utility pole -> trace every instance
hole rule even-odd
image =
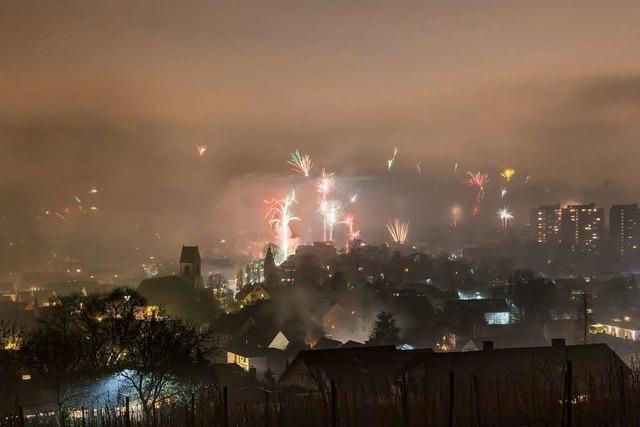
[[[587,345],[588,331],[588,294],[586,290],[583,290],[582,294],[583,298],[583,315],[584,319],[583,332],[583,344]]]

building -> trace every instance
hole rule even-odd
[[[559,243],[563,246],[569,248],[573,251],[590,253],[593,252],[599,252],[602,248],[602,241],[604,234],[604,209],[596,207],[594,203],[586,205],[569,205],[565,208],[561,209],[561,215],[559,235]]]
[[[199,250],[197,246],[183,246],[182,248],[180,260],[180,278],[186,282],[193,286],[193,288],[199,289],[203,287],[203,284],[201,272],[201,260]]]
[[[327,262],[331,259],[337,256],[337,250],[333,243],[334,242],[313,242],[313,245],[299,245],[296,249],[295,255],[298,258],[306,256],[311,256],[315,258],[316,262],[323,264]]]
[[[637,203],[623,205],[612,205],[610,209],[609,222],[609,230],[610,244],[614,254],[623,257],[636,252],[639,242],[639,228],[640,212]]]
[[[531,213],[530,224],[532,228],[534,240],[540,244],[558,244],[561,216],[561,209],[559,204],[554,205],[540,206],[537,208],[532,210]]]

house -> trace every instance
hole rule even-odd
[[[264,376],[268,370],[276,377],[280,375],[284,370],[287,359],[285,351],[289,345],[290,341],[281,330],[252,325],[243,334],[235,337],[228,341],[225,346],[227,357],[227,363],[232,364],[236,364],[246,371],[250,371],[254,370],[258,377]]]
[[[254,284],[246,285],[237,293],[235,297],[241,304],[245,306],[254,304],[258,301],[265,300],[269,300],[271,297],[270,293],[263,284]]]
[[[352,338],[366,340],[373,326],[373,320],[369,318],[361,316],[358,310],[355,306],[346,307],[339,303],[335,303],[322,315],[322,322],[326,333],[335,339],[342,340],[348,340]]]
[[[314,350],[320,350],[333,349],[340,348],[343,344],[342,342],[326,337],[321,337],[313,347]]]
[[[443,313],[445,318],[454,322],[477,326],[485,324],[490,325],[500,324],[503,325],[511,323],[511,312],[505,298],[493,298],[491,299],[481,299],[451,300],[447,301]]]
[[[382,401],[394,405],[410,405],[409,412],[415,414],[427,408],[430,420],[440,420],[428,425],[444,425],[452,410],[456,425],[555,425],[566,401],[574,407],[577,414],[585,402],[597,401],[605,407],[619,397],[623,382],[630,384],[632,371],[611,349],[605,344],[568,345],[561,339],[554,339],[551,346],[495,349],[492,342],[484,342],[480,351],[437,353],[427,350],[401,351],[392,346],[349,349],[303,351],[289,366],[280,379],[281,386],[305,390],[309,393],[336,393],[340,398],[359,406],[376,405]],[[610,410],[618,411],[618,402]]]
[[[393,346],[361,346],[335,349],[302,351],[297,356],[287,368],[280,378],[279,384],[283,386],[325,392],[332,381],[343,390],[348,389],[356,390],[364,384],[387,391],[388,386],[395,382],[397,373],[402,371],[416,352],[427,351],[431,353],[430,349],[415,351],[406,351],[398,350]]]
[[[553,424],[550,420],[557,419],[557,412],[566,392],[567,374],[571,372],[572,392],[571,400],[576,403],[587,402],[595,398],[607,401],[620,389],[622,381],[630,381],[631,370],[610,347],[604,344],[566,345],[564,339],[554,339],[551,346],[495,349],[492,342],[484,342],[481,351],[441,353],[421,353],[412,358],[404,374],[411,394],[427,391],[436,393],[440,390],[455,390],[456,396],[473,396],[486,413],[500,407],[513,418],[500,418],[503,425],[542,425]],[[459,419],[455,424],[464,425],[473,424],[470,419]]]

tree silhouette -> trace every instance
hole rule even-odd
[[[368,340],[368,344],[373,345],[394,345],[400,343],[400,328],[396,325],[396,321],[390,312],[381,311],[377,316],[376,322]]]

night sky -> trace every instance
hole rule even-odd
[[[285,161],[295,148],[313,156],[316,174],[323,165],[338,174],[336,195],[345,199],[360,190],[360,202],[348,208],[358,215],[365,238],[382,239],[386,220],[396,217],[410,220],[417,231],[446,221],[450,205],[461,204],[469,212],[475,192],[461,183],[467,170],[490,173],[483,222],[496,225],[495,208],[507,204],[516,212],[516,224],[525,222],[527,209],[539,203],[576,201],[608,204],[638,201],[640,138],[640,1],[482,1],[340,1],[127,2],[7,1],[0,3],[0,231],[1,255],[11,261],[37,250],[44,260],[51,251],[99,256],[148,243],[151,251],[171,255],[181,243],[197,243],[206,248],[223,239],[242,250],[271,236],[264,217],[264,201],[296,187],[300,199],[295,211],[303,218],[294,231],[305,241],[319,237],[312,182],[292,173]],[[506,200],[499,200],[499,169],[510,164],[518,170]],[[80,205],[86,212],[56,220],[51,213]],[[385,168],[396,144],[401,149],[391,174]],[[20,243],[30,249],[5,257]],[[209,148],[202,158],[197,155],[196,146],[204,144]],[[2,271],[13,268],[2,261]]]

